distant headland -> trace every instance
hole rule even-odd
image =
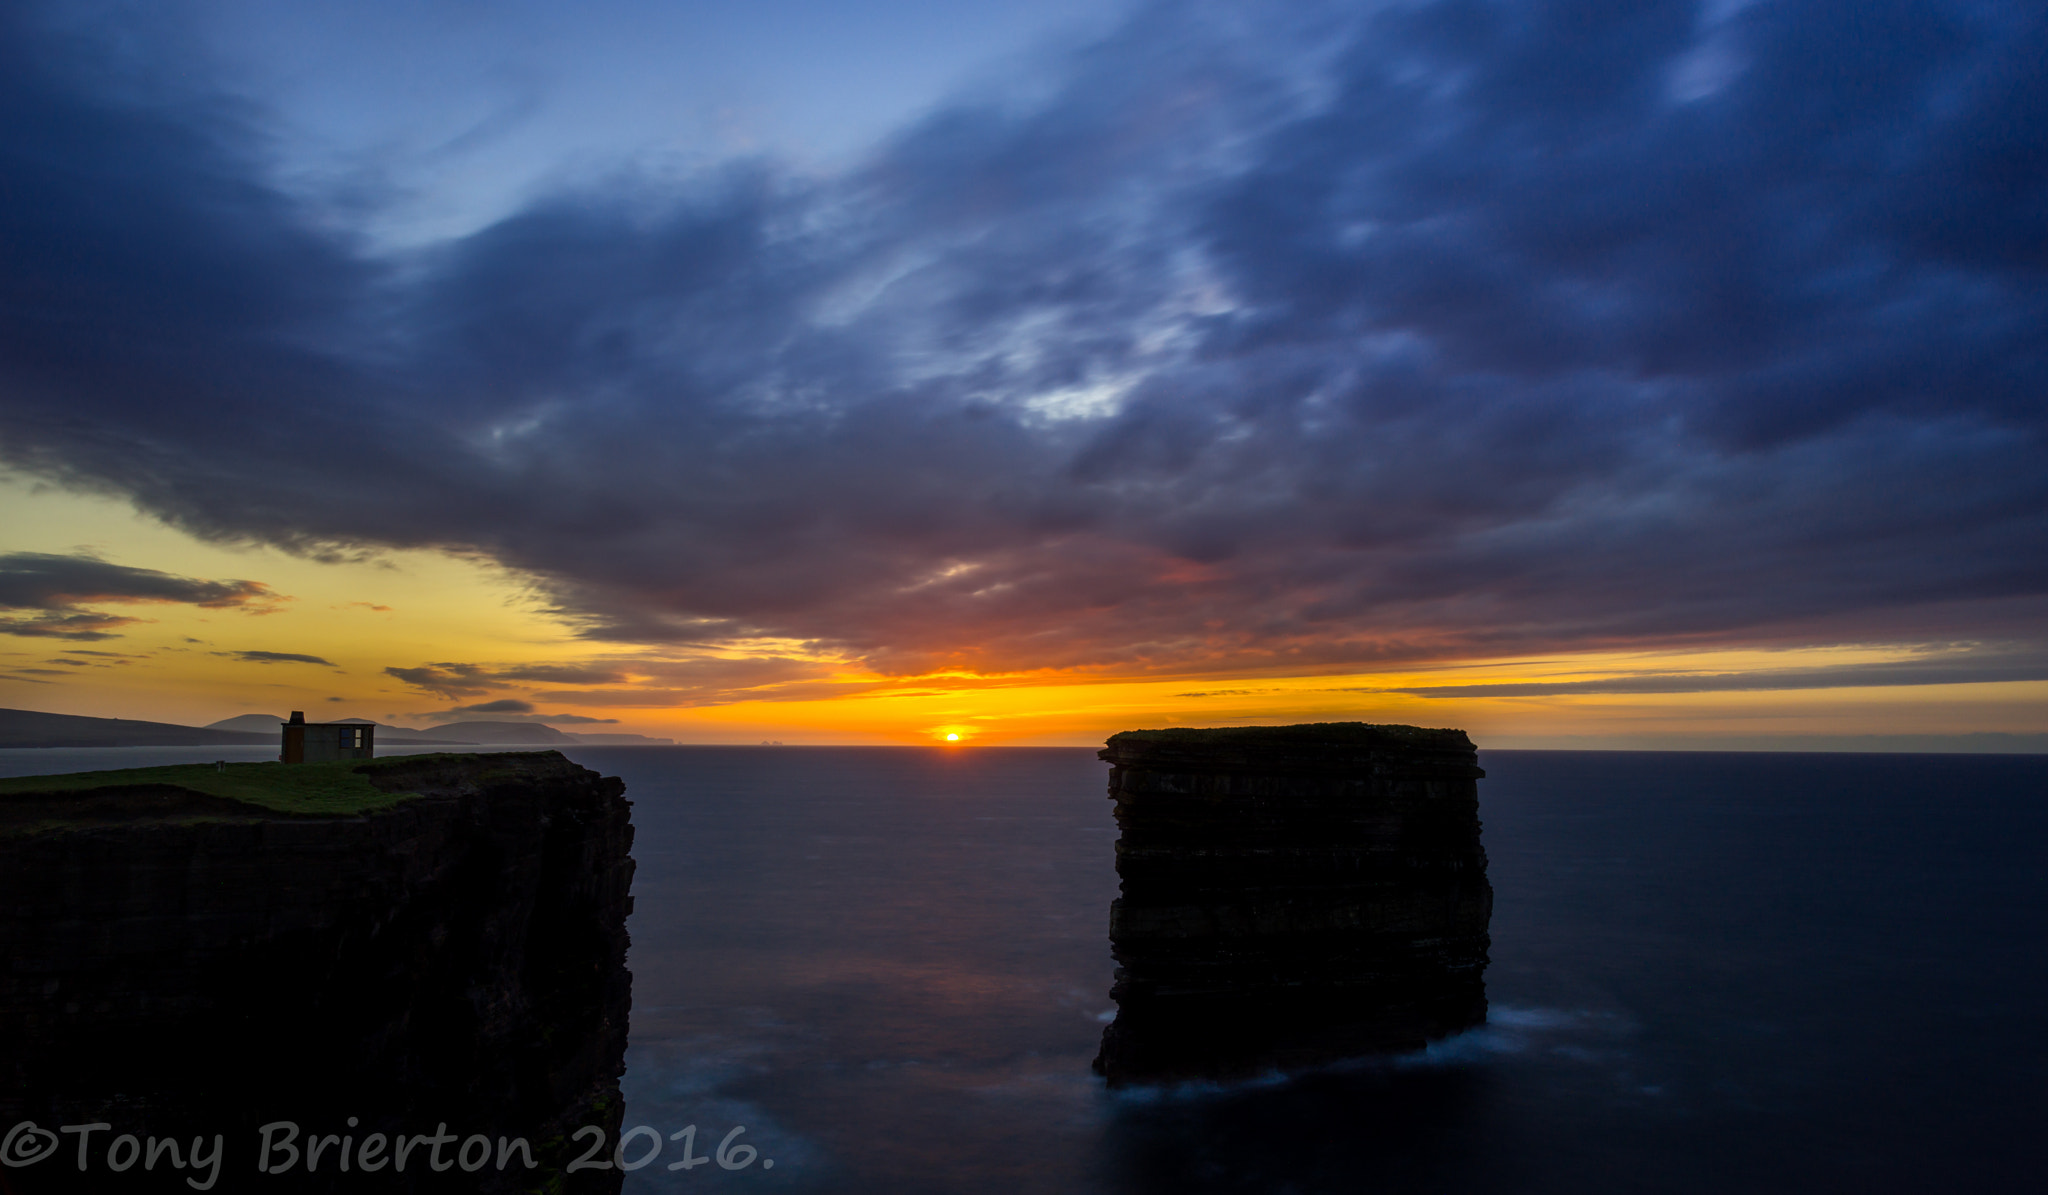
[[[282,717],[260,714],[239,715],[201,727],[128,719],[102,718],[0,708],[0,748],[93,748],[193,746],[277,746]],[[619,733],[579,734],[560,731],[536,722],[464,721],[417,729],[376,724],[379,746],[554,746],[577,745],[673,745],[673,739]],[[337,719],[369,723],[368,719]]]

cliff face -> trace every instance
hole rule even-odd
[[[1462,732],[1342,723],[1287,727],[1127,732],[1113,737],[1100,757],[1113,764],[1108,788],[1121,834],[1116,850],[1122,896],[1112,904],[1110,937],[1119,967],[1112,993],[1120,1008],[1095,1065],[1113,1083],[1224,1077],[1313,1064],[1366,1053],[1410,1048],[1483,1021],[1491,893],[1477,814],[1476,751]]]
[[[567,1136],[584,1123],[600,1125],[615,1140],[630,990],[626,962],[632,831],[622,783],[544,753],[391,758],[358,769],[380,791],[418,794],[362,816],[293,816],[164,786],[0,798],[17,828],[0,836],[0,1129],[28,1118],[43,1126],[107,1121],[113,1133],[227,1134],[229,1154],[221,1191],[256,1177],[255,1126],[288,1119],[310,1133],[456,1133],[529,1138],[544,1170],[454,1172],[464,1190],[526,1190],[563,1165]],[[74,1141],[57,1160],[7,1174],[17,1190],[62,1189]],[[415,1162],[404,1176],[386,1169],[375,1186],[401,1190],[452,1178]],[[617,1189],[615,1172],[583,1173],[562,1190]],[[263,1189],[325,1189],[301,1170],[289,1182],[267,1177]]]

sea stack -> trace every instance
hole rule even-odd
[[[1492,897],[1478,819],[1476,749],[1463,731],[1357,723],[1323,723],[1293,726],[1129,731],[1113,736],[1099,756],[1112,765],[1108,786],[1121,835],[1115,851],[1122,895],[1112,904],[1110,936],[1118,968],[1112,994],[1120,1008],[1094,1065],[1112,1084],[1235,1077],[1411,1048],[1483,1022]]]

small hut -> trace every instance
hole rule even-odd
[[[325,762],[337,760],[373,758],[375,724],[362,722],[306,723],[303,711],[293,711],[288,722],[281,724],[282,744],[281,761],[288,764]]]

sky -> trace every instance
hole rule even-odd
[[[0,3],[0,706],[190,723],[295,709],[417,726],[484,716],[705,742],[1087,744],[1129,727],[1359,720],[1464,727],[1484,747],[2048,750],[2048,58],[2048,9],[2025,3],[1808,2],[778,3]]]

